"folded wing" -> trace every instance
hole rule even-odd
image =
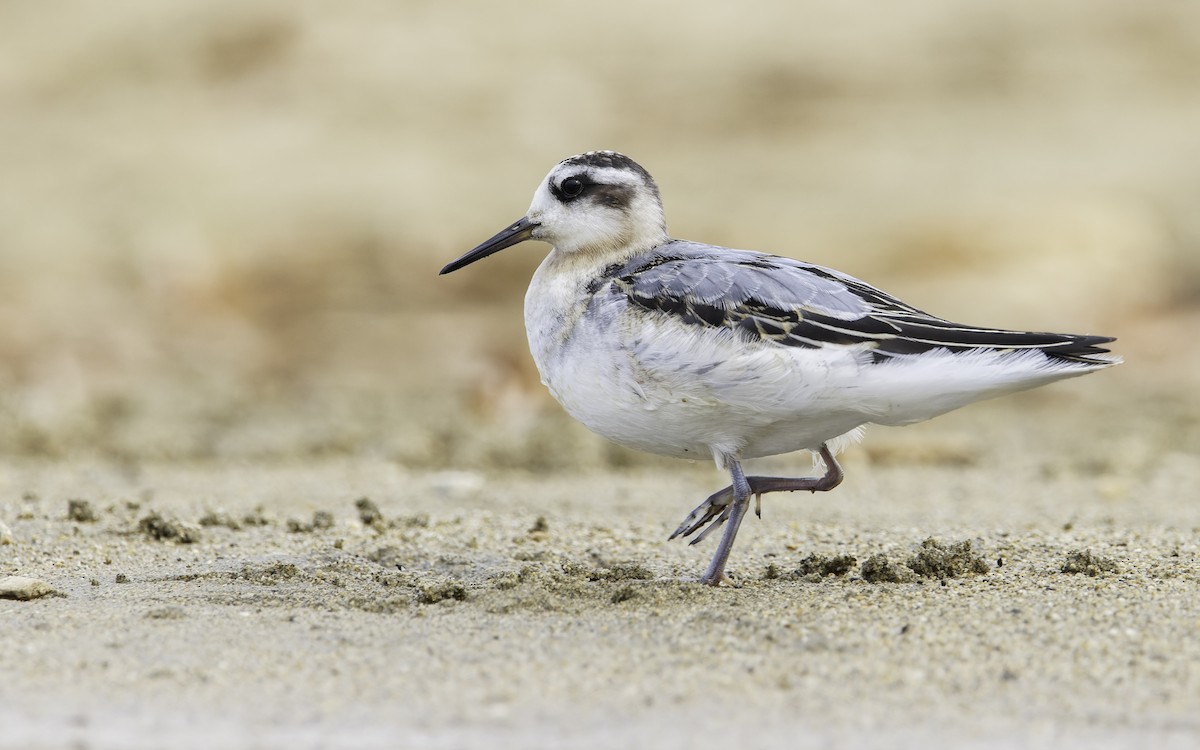
[[[832,270],[786,258],[674,240],[624,265],[610,267],[596,285],[609,284],[636,306],[673,316],[691,325],[736,329],[742,335],[781,346],[813,348],[828,347],[857,347],[869,351],[876,362],[939,349],[960,352],[983,350],[1039,350],[1053,358],[1089,364],[1111,364],[1103,344],[1113,341],[1111,337],[1006,330],[957,324],[925,313],[863,282]]]

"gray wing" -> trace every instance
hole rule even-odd
[[[932,316],[854,278],[832,270],[786,258],[683,241],[671,241],[627,263],[610,267],[594,285],[593,292],[606,285],[639,307],[675,317],[687,324],[733,329],[751,338],[779,345],[813,348],[829,346],[859,346],[870,351],[877,361],[938,348],[960,351],[976,349],[1040,349],[1053,356],[1080,361],[1108,351],[1098,345],[1114,340],[1108,337],[1004,330],[962,325]]]

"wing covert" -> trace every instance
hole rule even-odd
[[[779,345],[812,348],[828,346],[857,346],[870,351],[876,361],[940,348],[958,351],[977,349],[1040,349],[1052,356],[1082,360],[1108,351],[1097,345],[1113,340],[1105,337],[1016,331],[961,325],[925,313],[855,278],[825,268],[786,258],[675,240],[629,262],[610,267],[594,285],[593,292],[607,284],[637,306],[671,315],[688,324],[733,329],[746,336]]]

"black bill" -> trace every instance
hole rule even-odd
[[[440,271],[439,275],[450,273],[511,246],[529,239],[534,229],[539,225],[535,222],[531,222],[527,217],[523,217],[517,221],[457,259],[448,264]]]

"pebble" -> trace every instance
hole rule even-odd
[[[0,521],[0,545],[9,545],[15,543],[11,529],[2,521]]]
[[[38,579],[18,576],[0,577],[0,599],[6,598],[24,601],[35,599],[51,594],[56,593],[53,587],[46,582]]]

